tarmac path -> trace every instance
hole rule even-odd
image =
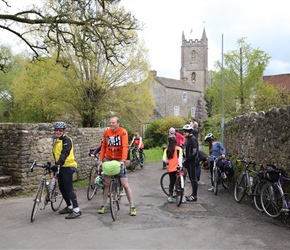
[[[188,202],[177,207],[175,203],[168,203],[166,198],[160,187],[160,176],[166,171],[161,169],[162,163],[150,163],[142,170],[138,168],[136,172],[128,174],[137,212],[137,217],[129,216],[129,208],[126,196],[122,198],[121,209],[118,213],[118,219],[113,223],[110,212],[102,215],[96,214],[102,203],[101,193],[97,194],[91,201],[87,201],[85,188],[77,189],[78,201],[82,211],[82,216],[72,220],[65,220],[65,216],[52,211],[49,204],[44,211],[39,211],[34,222],[29,222],[33,203],[33,197],[9,198],[0,200],[1,229],[0,233],[0,249],[288,249],[290,242],[290,232],[289,227],[281,225],[281,220],[273,219],[255,210],[250,198],[239,204],[233,200],[232,189],[228,190],[221,189],[217,196],[207,190],[210,183],[206,169],[202,173],[202,179],[207,185],[198,187],[198,202]],[[190,185],[186,183],[186,195],[190,195]]]

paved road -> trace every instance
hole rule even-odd
[[[249,199],[241,204],[236,203],[232,196],[232,190],[222,190],[217,196],[207,191],[209,183],[208,173],[204,170],[201,177],[208,185],[198,187],[198,202],[182,204],[179,208],[174,204],[167,203],[167,199],[160,188],[159,180],[164,171],[161,167],[161,163],[151,163],[143,170],[138,170],[134,173],[129,173],[129,181],[131,185],[138,213],[136,217],[130,217],[126,197],[123,198],[117,221],[113,222],[109,213],[98,216],[97,211],[101,205],[101,195],[97,194],[90,202],[86,198],[86,189],[77,189],[78,200],[83,213],[80,218],[72,220],[66,220],[63,215],[53,212],[49,206],[43,211],[39,211],[34,222],[30,223],[30,215],[32,207],[32,197],[20,198],[12,198],[5,200],[0,200],[1,228],[0,233],[0,249],[284,249],[289,248],[289,229],[279,226],[279,221],[270,218],[256,211]],[[190,190],[186,189],[186,194],[190,194]]]

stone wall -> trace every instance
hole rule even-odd
[[[42,171],[38,169],[32,173],[30,171],[30,167],[33,161],[36,160],[40,163],[45,163],[49,161],[54,163],[52,152],[52,147],[54,132],[52,128],[53,124],[47,123],[35,124],[21,123],[23,124],[9,123],[0,123],[0,175],[7,175],[12,177],[12,183],[22,186],[22,190],[30,190],[38,185]],[[68,126],[65,133],[73,139],[75,155],[78,165],[78,170],[75,179],[84,179],[88,176],[90,168],[94,163],[94,159],[88,156],[89,149],[95,147],[100,144],[104,129],[102,128],[79,128],[72,126]]]
[[[278,167],[282,167],[290,173],[290,106],[283,108],[273,108],[266,112],[254,113],[249,113],[232,119],[226,123],[225,122],[224,145],[229,153],[240,158],[246,158],[257,162],[258,163],[270,163],[274,164]]]

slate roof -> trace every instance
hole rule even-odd
[[[290,74],[281,74],[277,75],[263,76],[263,81],[266,82],[267,82],[275,86],[275,87],[280,86],[278,87],[287,88],[285,89],[290,90]]]
[[[195,90],[193,85],[187,82],[186,82],[179,80],[162,77],[155,77],[155,80],[161,84],[165,87],[167,88],[183,90],[195,92],[201,93],[201,91],[197,90]]]

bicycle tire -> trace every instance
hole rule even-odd
[[[234,192],[234,198],[236,202],[240,203],[242,200],[246,192],[247,186],[247,179],[246,174],[244,171],[243,173],[239,175],[235,183]]]
[[[57,179],[54,187],[52,191],[51,192],[51,207],[53,211],[58,211],[63,201],[63,197],[59,189],[59,185]]]
[[[217,167],[213,170],[213,174],[214,188],[214,194],[217,195],[218,193],[219,178],[218,172],[218,168]]]
[[[169,172],[166,172],[161,176],[160,181],[161,188],[166,195],[169,196],[169,187],[170,181]]]
[[[89,180],[89,184],[87,190],[87,199],[90,201],[97,192],[97,186],[95,182],[95,178],[97,173],[97,167],[96,165],[92,167],[90,171]]]
[[[262,188],[265,183],[265,181],[257,180],[255,184],[255,186],[253,194],[253,200],[255,208],[259,211],[262,212],[264,211],[261,203],[261,192]]]
[[[117,188],[118,183],[114,180],[111,180],[109,188],[110,192],[110,206],[111,214],[113,221],[115,221],[117,217],[117,212],[119,209],[119,196]]]
[[[268,182],[262,187],[261,194],[261,203],[264,211],[269,217],[276,218],[281,214],[284,202],[284,198],[283,191],[278,187],[276,183],[272,183]]]
[[[146,156],[144,152],[142,153],[143,161],[143,167],[140,168],[143,169],[144,169],[146,165]]]
[[[180,206],[181,204],[184,192],[184,181],[183,176],[178,176],[176,182],[176,202],[177,206]]]
[[[35,220],[37,213],[39,209],[40,204],[44,198],[45,197],[41,197],[43,196],[44,185],[44,181],[41,181],[40,183],[35,197],[33,206],[31,216],[31,222],[33,222]]]
[[[133,148],[132,153],[132,159],[130,159],[130,165],[129,165],[132,172],[135,172],[138,164],[136,152],[135,152]]]

